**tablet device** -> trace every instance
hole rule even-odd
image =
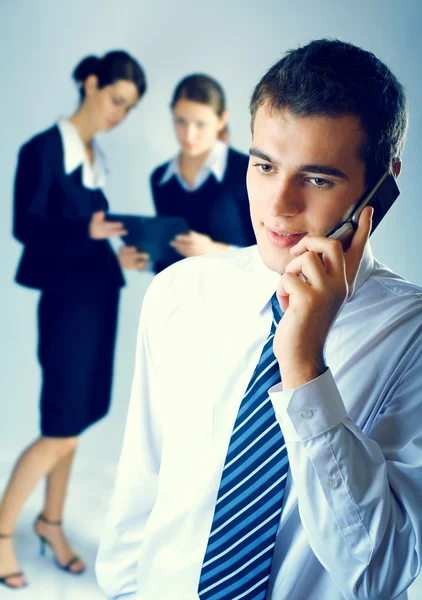
[[[106,221],[122,222],[127,233],[122,239],[126,245],[134,246],[140,250],[146,252],[150,255],[152,261],[164,261],[170,257],[174,257],[175,250],[168,244],[176,235],[188,232],[190,229],[184,217],[144,216],[117,214],[106,214]]]

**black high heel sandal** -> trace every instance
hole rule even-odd
[[[82,562],[80,558],[76,554],[71,558],[66,565],[62,565],[58,560],[53,547],[51,543],[45,537],[40,534],[35,530],[35,526],[38,521],[41,521],[49,525],[61,527],[62,525],[62,521],[50,521],[41,513],[35,521],[34,526],[34,531],[40,541],[40,555],[44,556],[46,553],[46,546],[49,546],[51,549],[55,558],[55,562],[58,567],[62,570],[66,571],[74,575],[80,575],[85,572],[86,569],[84,568],[79,571],[74,571],[70,568],[77,562]]]
[[[24,577],[24,573],[22,572],[18,572],[14,573],[8,574],[0,578],[0,584],[4,585],[10,589],[20,589],[28,586],[28,584],[26,583],[18,586],[14,586],[8,583],[7,584],[7,580],[15,577]],[[3,539],[10,539],[12,538],[12,534],[4,534],[0,533],[0,540]]]

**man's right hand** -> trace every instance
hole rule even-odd
[[[106,239],[112,237],[124,236],[127,232],[124,228],[123,223],[119,222],[114,222],[106,220],[104,211],[99,211],[94,213],[93,214],[89,226],[89,234],[90,238],[95,239]]]

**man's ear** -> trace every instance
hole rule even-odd
[[[96,75],[91,74],[86,78],[84,82],[84,86],[85,96],[88,97],[92,95],[98,88],[98,79]]]
[[[394,177],[397,179],[399,176],[401,172],[401,169],[402,165],[401,160],[397,159],[393,159],[392,165],[392,169]]]

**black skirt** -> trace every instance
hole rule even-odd
[[[41,414],[41,432],[43,436],[54,437],[69,437],[78,435],[89,426],[105,416],[108,411],[110,403],[114,352],[117,324],[119,290],[115,289],[79,291],[71,294],[53,291],[43,292],[40,299],[38,315],[39,335],[39,361],[42,369]]]

